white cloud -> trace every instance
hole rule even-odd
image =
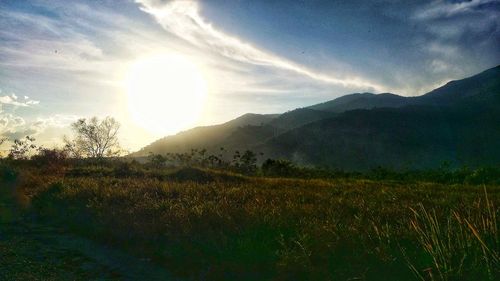
[[[28,107],[30,106],[39,104],[39,101],[33,100],[28,97],[24,96],[24,100],[19,100],[18,96],[16,94],[12,93],[9,95],[1,95],[2,94],[2,90],[0,90],[0,111],[0,113],[2,109],[2,105],[7,105],[23,107]]]
[[[0,116],[0,138],[5,138],[3,137],[11,138],[17,132],[25,131],[29,128],[26,127],[26,121],[22,117],[14,115],[10,113],[1,113]]]
[[[27,135],[37,135],[45,129],[37,125],[36,122],[28,122],[25,117],[19,116],[16,112],[16,108],[22,107],[30,110],[33,105],[39,104],[39,101],[34,100],[26,96],[19,98],[14,92],[6,95],[1,95],[2,91],[0,88],[0,139],[7,138],[11,140],[21,138]]]
[[[201,49],[219,54],[219,55],[237,62],[260,66],[271,67],[294,72],[320,82],[338,85],[350,88],[362,88],[368,90],[382,91],[385,90],[383,86],[359,77],[353,76],[338,77],[339,75],[320,73],[309,68],[263,50],[239,38],[227,34],[218,30],[208,22],[200,15],[198,2],[194,1],[172,1],[168,3],[164,3],[161,1],[141,0],[137,0],[141,5],[142,10],[152,15],[161,26],[168,31]]]
[[[40,131],[49,127],[62,128],[67,127],[72,123],[81,117],[74,115],[68,115],[56,114],[45,118],[36,118],[32,123],[32,127],[37,128],[40,130]]]
[[[26,136],[30,136],[35,137],[36,141],[34,142],[39,146],[48,147],[48,148],[60,146],[62,143],[63,135],[70,133],[70,124],[78,118],[77,116],[56,114],[46,118],[37,118],[34,120],[28,121],[22,117],[9,113],[0,113],[0,139],[6,138],[9,142],[5,142],[0,147],[0,155],[6,155],[9,146],[13,140],[23,138]]]
[[[31,118],[24,116],[20,116],[15,109],[20,107],[33,112],[33,105],[39,104],[39,101],[34,100],[27,96],[23,95],[20,97],[14,93],[6,94],[2,95],[2,91],[0,88],[0,139],[6,138],[11,141],[15,139],[19,139],[28,135],[41,138],[36,144],[53,146],[60,142],[62,137],[63,132],[68,131],[69,125],[76,120],[79,116],[71,115],[54,114],[48,117],[43,117]],[[0,154],[5,154],[5,149],[9,144],[5,142],[0,150]]]

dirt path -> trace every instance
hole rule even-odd
[[[176,280],[164,269],[152,263],[107,246],[99,244],[85,238],[66,233],[59,229],[42,224],[37,221],[22,215],[15,201],[15,183],[0,183],[0,280]]]

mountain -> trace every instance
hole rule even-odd
[[[360,93],[348,95],[327,102],[272,115],[247,114],[223,124],[213,126],[199,127],[157,141],[137,152],[133,156],[143,156],[150,152],[159,153],[188,151],[192,148],[206,148],[210,151],[223,147],[230,151],[234,150],[251,149],[257,152],[264,152],[266,157],[284,158],[308,165],[321,165],[353,170],[369,169],[378,166],[387,166],[395,168],[421,168],[436,167],[446,161],[456,166],[468,165],[473,166],[500,164],[500,65],[473,76],[460,80],[452,81],[424,95],[416,97],[405,97],[387,93],[382,94]]]
[[[181,132],[175,135],[165,137],[156,141],[129,156],[134,157],[141,157],[146,156],[151,152],[157,154],[165,154],[171,152],[176,152],[180,153],[187,152],[194,148],[207,148],[211,149],[220,148],[225,142],[239,127],[252,126],[260,126],[267,123],[271,120],[277,117],[277,115],[269,114],[253,114],[249,113],[241,116],[235,119],[225,123],[217,125],[197,127],[186,131]]]
[[[493,93],[499,86],[500,66],[498,66],[468,78],[448,82],[447,84],[432,91],[424,95],[415,97],[405,97],[389,93],[376,94],[370,93],[357,93],[343,96],[333,100],[307,107],[308,109],[341,113],[349,110],[362,109],[385,108],[397,108],[412,105],[428,105],[447,106],[468,97],[476,96],[482,93]]]
[[[500,104],[497,100],[497,106],[488,109],[466,110],[462,108],[439,109],[418,106],[394,109],[388,108],[381,109],[349,111],[335,118],[321,120],[287,132],[268,141],[258,149],[264,152],[268,157],[289,159],[302,164],[327,166],[351,170],[364,170],[379,166],[389,167],[398,169],[439,167],[445,161],[456,167],[466,165],[470,166],[493,165],[500,165]]]
[[[354,94],[346,95],[333,100],[307,107],[311,109],[338,113],[356,109],[368,109],[386,107],[400,107],[408,105],[411,103],[411,99],[406,97],[401,96],[389,93],[376,94],[370,93],[356,93]]]
[[[276,128],[281,131],[289,130],[309,123],[327,118],[333,117],[337,114],[331,112],[316,110],[309,108],[300,108],[290,111],[286,112],[282,114],[271,120],[268,124]]]
[[[180,153],[189,151],[193,148],[205,148],[211,151],[215,151],[221,147],[231,150],[237,150],[252,149],[257,145],[261,144],[269,139],[289,130],[299,127],[312,122],[332,117],[341,112],[352,109],[361,108],[354,105],[346,106],[344,111],[337,105],[335,111],[316,110],[313,106],[306,108],[300,108],[289,111],[282,114],[257,114],[247,113],[235,119],[222,124],[210,126],[204,126],[198,127],[184,131],[172,136],[168,136],[158,140],[148,145],[135,153],[130,154],[131,157],[141,157],[146,156],[150,153],[161,154],[176,152]],[[334,102],[345,97],[341,97],[330,102]],[[368,94],[375,96],[375,94]]]
[[[450,81],[445,85],[434,90],[422,96],[415,98],[418,104],[449,105],[456,103],[468,98],[484,98],[489,96],[487,95],[496,95],[500,94],[499,90],[500,86],[500,65],[480,73],[471,77],[460,80]]]
[[[289,131],[269,140],[258,148],[270,157],[290,159],[303,164],[321,165],[351,170],[361,170],[381,166],[396,168],[423,168],[438,167],[445,161],[456,167],[465,166],[500,165],[500,67],[495,67],[472,77],[451,82],[420,97],[412,98],[408,106],[367,109],[347,111],[334,117],[317,121]]]

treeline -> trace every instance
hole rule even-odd
[[[457,169],[452,168],[445,162],[438,169],[415,170],[398,170],[382,167],[375,167],[369,170],[360,172],[337,169],[326,167],[307,167],[298,165],[288,160],[280,159],[267,159],[258,165],[257,157],[264,158],[263,154],[247,150],[243,152],[235,151],[228,161],[223,156],[224,148],[220,148],[221,153],[218,155],[208,154],[206,149],[193,149],[188,153],[168,153],[164,155],[150,153],[147,159],[146,166],[159,169],[164,168],[189,167],[209,168],[219,170],[227,170],[247,175],[271,177],[283,177],[312,179],[313,178],[349,178],[373,180],[414,181],[424,181],[453,184],[500,184],[500,167],[490,167],[472,168],[464,167]]]
[[[214,170],[242,174],[248,176],[296,178],[311,179],[317,178],[332,179],[349,179],[384,180],[406,182],[424,181],[451,184],[500,184],[500,167],[467,168],[453,169],[444,163],[439,169],[417,170],[397,170],[381,167],[377,167],[367,171],[359,172],[346,171],[324,167],[306,167],[297,165],[291,161],[280,159],[271,159],[263,160],[264,155],[248,150],[242,152],[236,151],[229,157],[225,156],[230,153],[221,147],[219,155],[209,154],[206,149],[194,149],[187,153],[150,154],[146,159],[139,160],[125,157],[96,157],[78,158],[74,157],[64,149],[49,149],[36,146],[32,137],[27,137],[23,140],[17,140],[13,143],[8,156],[0,159],[0,175],[4,178],[15,178],[16,170],[29,167],[43,170],[47,173],[64,174],[71,176],[105,176],[128,177],[160,177],[172,170],[184,168],[192,168]]]
[[[209,153],[208,149],[193,149],[189,152],[183,153],[150,154],[147,158],[136,159],[123,156],[123,151],[120,147],[117,136],[120,125],[117,121],[110,117],[99,119],[94,117],[89,119],[81,119],[72,124],[74,138],[64,138],[62,148],[46,148],[37,145],[33,136],[12,140],[6,156],[0,159],[0,174],[4,177],[13,177],[16,173],[14,167],[28,166],[43,170],[48,173],[77,175],[81,176],[90,175],[109,175],[123,177],[134,177],[161,174],[168,170],[188,167],[232,172],[249,176],[309,178],[349,178],[373,180],[414,181],[426,181],[453,184],[461,184],[466,183],[473,184],[500,183],[500,167],[462,168],[454,169],[445,163],[438,169],[416,170],[396,170],[385,167],[377,167],[360,172],[347,171],[325,167],[300,166],[290,161],[281,159],[266,159],[265,155],[248,150],[242,151],[229,151],[222,147],[215,152]],[[6,139],[0,139],[0,145],[5,144]]]

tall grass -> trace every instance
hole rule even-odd
[[[200,174],[204,180],[165,176],[118,177],[111,175],[99,176],[51,176],[34,171],[22,171],[20,190],[31,199],[31,211],[47,221],[64,227],[68,230],[151,259],[179,275],[192,280],[457,280],[494,280],[499,277],[498,263],[499,241],[497,226],[498,203],[500,199],[500,187],[495,185],[486,186],[487,193],[478,185],[451,185],[432,183],[358,180],[354,179],[308,180],[273,178],[256,178],[224,176],[206,171]]]
[[[420,280],[473,280],[478,277],[482,280],[494,280],[499,277],[500,265],[499,253],[500,248],[495,207],[493,203],[489,200],[486,188],[484,188],[484,200],[477,200],[474,204],[474,209],[469,211],[459,210],[452,210],[448,217],[444,220],[437,216],[435,210],[428,210],[421,203],[416,209],[410,208],[414,216],[410,221],[411,228],[415,233],[422,248],[431,260],[430,266],[420,271],[416,265],[417,261],[408,260],[409,266]],[[471,272],[475,268],[482,268],[485,272]]]

